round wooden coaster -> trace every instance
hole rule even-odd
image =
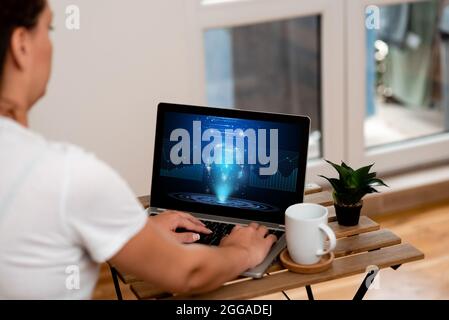
[[[322,256],[321,260],[317,263],[312,265],[301,265],[294,262],[291,258],[288,252],[287,248],[282,251],[280,257],[281,263],[289,270],[296,273],[310,274],[317,273],[325,271],[330,268],[334,259],[334,255],[332,252],[326,255]]]

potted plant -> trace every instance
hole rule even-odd
[[[320,175],[320,176],[328,181],[333,186],[333,196],[337,219],[339,224],[345,226],[353,226],[358,224],[363,203],[362,198],[367,194],[379,192],[373,187],[380,186],[384,186],[389,187],[380,179],[376,178],[376,172],[369,172],[374,164],[354,170],[343,162],[339,165],[327,160],[326,161],[335,168],[339,175],[339,178],[330,178]]]

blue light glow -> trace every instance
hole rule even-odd
[[[224,204],[227,200],[230,195],[232,190],[231,189],[229,185],[230,184],[222,184],[218,186],[217,186],[215,191],[216,193],[216,195],[220,203]]]

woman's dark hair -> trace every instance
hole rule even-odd
[[[39,17],[46,5],[46,0],[0,0],[0,82],[3,75],[5,61],[7,52],[9,48],[11,37],[14,30],[18,27],[24,27],[28,29],[31,29],[36,26]]]

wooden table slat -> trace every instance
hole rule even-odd
[[[329,222],[329,227],[335,232],[337,239],[345,237],[353,236],[359,234],[378,230],[380,229],[380,225],[366,216],[361,216],[358,225],[348,227],[339,225],[337,221]]]
[[[343,246],[347,246],[345,250],[350,250],[350,246],[359,252],[364,252],[362,244],[370,239],[370,244],[375,246],[376,236],[379,236],[374,232],[380,229],[380,225],[376,222],[365,216],[361,216],[358,225],[350,227],[340,226],[336,220],[329,222],[329,227],[335,232],[337,240],[337,245],[345,238]],[[269,273],[285,269],[278,260],[266,271]],[[393,240],[391,245],[401,243],[400,238],[386,230],[385,231],[389,232],[388,236]],[[336,256],[342,256],[340,252],[336,251]],[[369,235],[366,237],[358,238],[363,234]],[[384,239],[379,239],[379,244],[381,244]],[[375,247],[367,250],[377,249]],[[400,242],[397,242],[398,238]],[[382,246],[377,247],[381,248]]]
[[[323,190],[321,186],[315,183],[306,183],[305,188],[305,192],[304,190],[305,195],[307,195],[321,192]]]
[[[137,298],[137,299],[141,300],[158,299],[171,297],[172,295],[150,284],[143,282],[135,282],[130,285],[131,292],[132,291]]]
[[[337,242],[337,246],[334,252],[337,258],[363,252],[384,248],[390,246],[401,244],[401,240],[397,235],[386,229],[381,230],[367,233],[365,233],[352,237],[340,239]],[[133,284],[133,291],[139,299],[158,298],[164,296],[163,291],[159,290],[152,285],[141,282],[139,283]],[[283,266],[278,263],[268,269],[268,273],[276,272],[285,269]],[[171,295],[165,294],[165,298]]]
[[[337,245],[334,252],[336,258],[373,250],[379,249],[400,244],[401,240],[397,235],[386,229],[360,234],[353,237],[342,238],[337,241]]]
[[[150,196],[148,195],[144,196],[142,196],[137,198],[143,207],[146,209],[150,206]]]
[[[337,219],[335,211],[335,207],[333,205],[331,206],[327,206],[328,212],[328,221],[330,222],[337,221]]]
[[[350,227],[346,227],[338,225],[338,222],[334,221],[329,223],[330,228],[335,232],[337,239],[340,239],[345,237],[352,236],[369,232],[379,230],[380,227],[378,223],[375,222],[369,218],[365,216],[361,216],[359,223],[357,226]],[[140,280],[129,274],[124,273],[117,269],[117,274],[118,272],[120,278],[125,284],[129,284]],[[280,266],[275,264],[270,270],[276,270],[283,269]]]
[[[178,296],[169,298],[200,299],[247,299],[273,293],[297,288],[322,282],[346,277],[365,272],[367,267],[371,265],[375,265],[380,268],[384,268],[419,260],[424,258],[424,254],[409,244],[402,244],[378,250],[336,259],[330,269],[321,273],[308,275],[298,274],[287,271],[267,276],[259,280],[247,281],[230,285],[224,286],[212,292],[195,296]]]
[[[330,192],[326,191],[322,191],[322,192],[305,195],[304,199],[304,203],[315,203],[320,204],[327,207],[333,205],[333,200],[332,195]]]
[[[125,284],[130,284],[132,283],[141,281],[141,280],[130,274],[125,273],[120,271],[117,269],[116,268],[117,274],[122,282]]]
[[[129,284],[136,281],[141,281],[132,275],[122,272],[115,267],[112,263],[108,261],[107,264],[108,264],[110,268],[114,268],[119,279],[125,284]],[[112,270],[111,271],[112,273]]]
[[[382,248],[399,244],[401,243],[401,239],[396,235],[390,231],[386,229],[365,233],[360,234],[356,236],[341,238],[337,240],[337,245],[334,253],[337,258],[354,254]],[[285,269],[278,259],[267,271],[267,273],[271,273],[280,271]]]
[[[348,227],[340,226],[336,220],[331,192],[324,191],[317,184],[307,184],[305,194],[304,202],[311,203],[317,203],[328,207],[329,213],[329,225],[337,235],[337,246],[335,251],[336,259],[330,269],[319,274],[305,275],[288,272],[278,263],[269,268],[269,274],[260,280],[243,279],[229,283],[213,292],[192,297],[191,296],[175,297],[147,283],[142,282],[131,275],[124,274],[117,270],[122,281],[129,285],[138,299],[170,299],[174,298],[203,299],[246,299],[323,282],[365,272],[366,267],[370,265],[376,265],[381,268],[397,265],[417,260],[423,259],[424,255],[419,250],[408,244],[401,244],[401,239],[389,230],[381,229],[379,224],[365,216],[361,216],[358,226]],[[139,200],[146,209],[149,205],[149,196],[139,197]]]

